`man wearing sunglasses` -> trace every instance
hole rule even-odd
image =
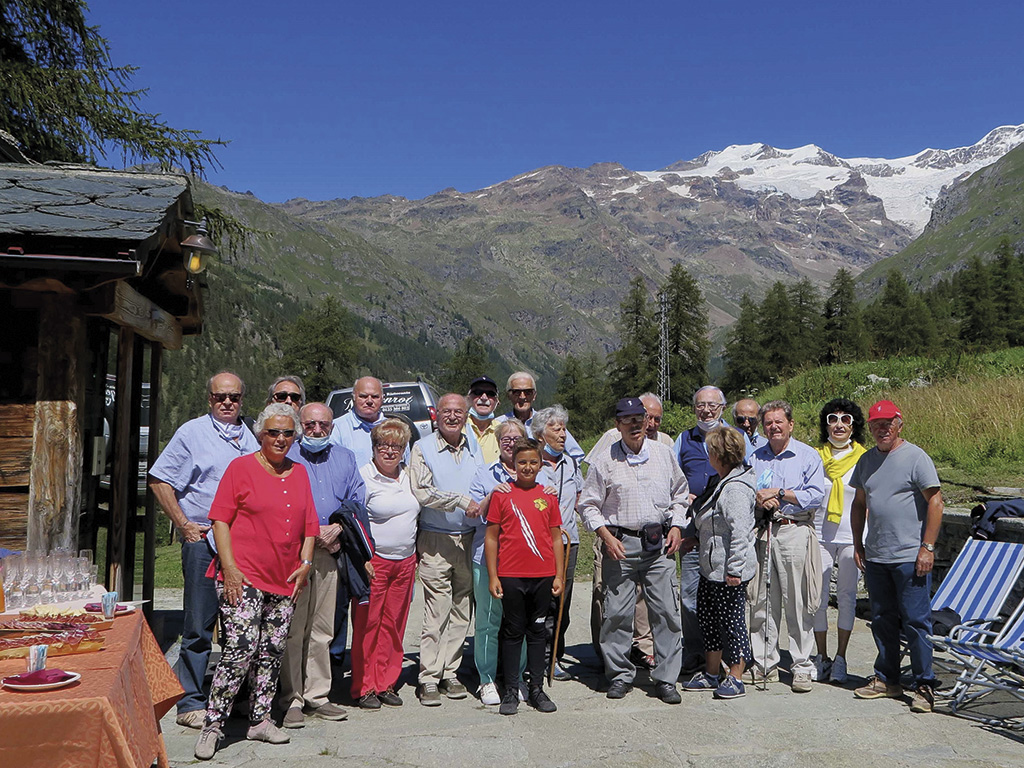
[[[532,424],[532,419],[535,412],[534,403],[537,394],[535,377],[531,373],[524,371],[518,371],[510,375],[507,382],[507,391],[513,410],[495,419],[497,424],[509,418],[514,417],[520,420],[529,429]],[[582,461],[584,457],[584,452],[577,441],[567,430],[566,435],[565,452],[578,461]]]
[[[305,403],[305,390],[304,385],[300,377],[291,375],[277,377],[269,387],[266,404],[277,403],[286,403],[292,406],[298,413]],[[293,446],[299,444],[297,439]]]
[[[353,453],[345,447],[330,443],[330,436],[333,426],[333,412],[323,403],[309,403],[299,410],[302,436],[292,444],[288,457],[306,468],[320,524],[320,532],[316,539],[307,587],[296,600],[280,674],[280,707],[284,713],[283,724],[285,728],[303,728],[305,713],[326,720],[345,720],[347,711],[327,699],[333,683],[329,649],[336,635],[336,611],[347,608],[349,589],[335,556],[340,548],[341,525],[329,523],[330,516],[348,501],[365,504],[365,486]],[[298,377],[283,377],[277,384],[281,391],[294,392],[304,390]],[[342,592],[342,605],[338,606],[338,595]]]
[[[499,403],[497,385],[490,377],[481,374],[470,383],[467,398],[470,404],[469,415],[465,432],[470,444],[478,445],[483,456],[486,467],[498,460],[500,452],[496,434],[496,427],[500,421],[495,418],[495,410]]]
[[[203,688],[212,642],[212,631],[218,615],[218,601],[213,580],[205,576],[214,555],[205,537],[210,528],[208,515],[221,477],[231,460],[258,450],[260,446],[252,432],[241,423],[240,412],[246,386],[237,375],[225,371],[214,375],[207,383],[209,412],[180,426],[150,470],[150,486],[158,502],[177,530],[182,548],[184,622],[180,653],[175,671],[185,692],[177,704],[177,724],[201,729],[205,715],[206,697]]]
[[[765,445],[766,438],[758,432],[759,420],[759,405],[755,399],[745,398],[736,402],[732,409],[733,423],[736,427],[744,432],[753,451]]]

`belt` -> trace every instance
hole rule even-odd
[[[629,529],[618,526],[608,526],[610,532],[617,538],[621,539],[622,535],[629,535],[638,538],[642,537],[643,533],[642,531]]]

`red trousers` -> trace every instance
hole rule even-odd
[[[358,605],[353,601],[351,613],[353,630],[351,654],[352,678],[352,697],[357,699],[369,692],[381,692],[395,686],[400,675],[404,658],[403,639],[408,618],[415,576],[416,555],[400,560],[388,560],[375,555],[371,562],[374,572],[368,604]]]

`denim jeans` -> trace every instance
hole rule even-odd
[[[181,555],[184,584],[183,598],[184,618],[179,658],[176,667],[177,676],[184,690],[184,695],[177,703],[178,714],[206,708],[206,698],[203,687],[211,650],[213,629],[217,620],[219,606],[214,580],[205,576],[212,559],[212,553],[205,539],[196,542],[183,542]]]
[[[680,556],[680,599],[682,630],[683,668],[686,669],[703,664],[705,650],[703,636],[697,614],[697,591],[700,578],[700,563],[698,547],[688,553]]]
[[[872,617],[872,632],[878,651],[873,671],[880,680],[899,685],[901,664],[901,625],[908,642],[915,688],[921,685],[935,686],[932,664],[933,650],[927,638],[931,631],[931,573],[920,576],[915,575],[915,563],[880,563],[868,561],[865,568],[865,582],[869,593]]]

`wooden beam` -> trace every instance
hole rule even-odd
[[[55,547],[76,548],[82,464],[82,419],[81,410],[84,386],[81,363],[84,354],[85,322],[74,303],[74,297],[49,296],[41,308],[38,339],[37,387],[33,429],[33,449],[30,476],[27,544],[29,548],[45,551]]]
[[[160,343],[167,349],[178,350],[182,345],[182,327],[175,317],[141,294],[122,280],[107,286],[101,290],[95,304],[88,309],[88,314],[101,316],[124,328],[130,328],[143,338]]]
[[[0,494],[0,546],[16,550],[23,550],[27,548],[27,539],[29,494],[23,490],[2,490]]]
[[[0,437],[31,437],[33,432],[35,403],[2,403],[0,407]]]
[[[143,609],[148,620],[152,618],[155,583],[155,560],[157,515],[155,497],[147,482],[145,504],[144,533],[143,581],[142,600],[148,600]],[[155,460],[159,444],[162,359],[162,346],[157,343],[151,343],[149,377],[150,384],[148,449],[147,456],[147,475]]]
[[[111,494],[108,533],[106,584],[109,589],[122,593],[129,526],[128,516],[135,514],[134,506],[137,489],[129,485],[130,479],[136,476],[137,470],[131,471],[131,428],[132,418],[130,405],[132,398],[135,349],[135,332],[131,327],[121,326],[118,339],[115,405],[115,422],[113,428],[113,447],[114,453],[111,471]],[[132,599],[126,595],[123,599]]]
[[[0,488],[13,487],[28,487],[30,483],[30,473],[33,444],[32,436],[28,437],[3,437],[0,441]]]

